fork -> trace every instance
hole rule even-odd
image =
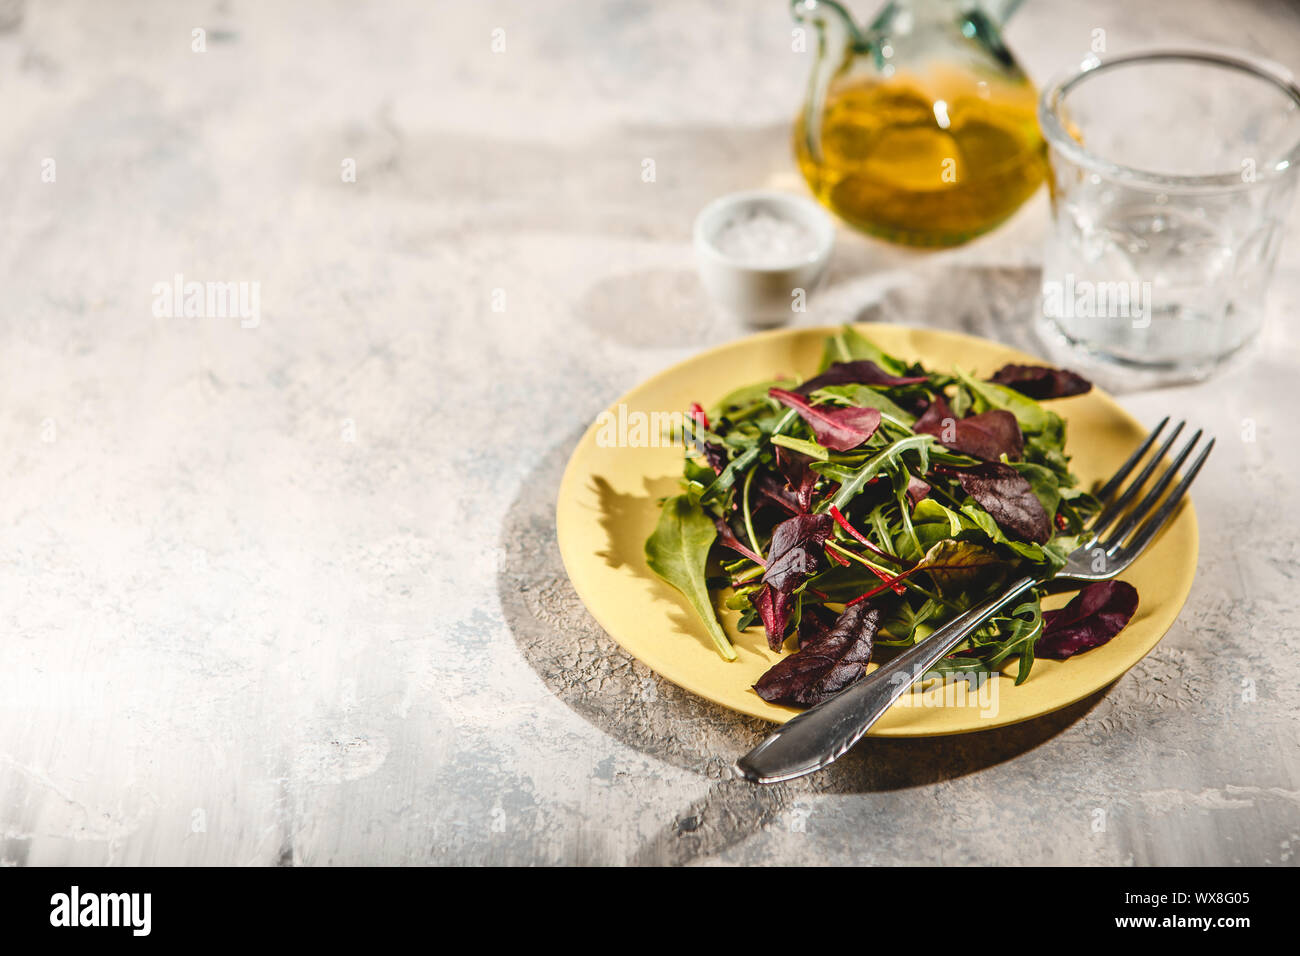
[[[1179,421],[1130,484],[1123,484],[1159,439],[1170,419],[1166,416],[1095,495],[1104,506],[1088,529],[1088,536],[1055,575],[1022,577],[937,629],[931,635],[833,697],[791,719],[738,761],[735,768],[742,777],[756,783],[775,783],[800,777],[824,768],[852,748],[897,699],[990,618],[1027,591],[1049,581],[1080,585],[1115,578],[1131,565],[1169,521],[1214,446],[1214,438],[1203,446],[1172,493],[1164,494],[1203,436],[1198,429],[1136,505],[1128,506],[1149,481],[1187,423]]]

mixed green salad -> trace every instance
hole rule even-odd
[[[684,595],[699,614],[723,659],[734,660],[736,653],[714,610],[714,594],[725,589],[724,606],[740,612],[739,628],[762,626],[772,650],[794,646],[753,688],[768,702],[812,707],[862,677],[873,654],[912,645],[1005,582],[1028,573],[1048,578],[1084,540],[1085,524],[1100,506],[1068,469],[1065,421],[1041,402],[1087,392],[1091,384],[1071,372],[1038,366],[1007,365],[986,379],[961,368],[934,372],[888,354],[847,325],[828,338],[819,372],[807,381],[780,379],[755,383],[725,396],[709,409],[693,404],[687,421],[682,492],[665,500],[657,528],[645,544],[648,565]],[[1106,642],[1125,625],[1138,605],[1136,591],[1124,582],[1091,584],[1060,610],[1044,612],[1036,589],[944,659],[931,675],[999,672],[1014,660],[1017,685],[1029,677],[1036,657],[1063,659]]]

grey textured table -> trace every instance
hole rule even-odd
[[[1120,863],[1294,864],[1300,856],[1300,642],[1294,622],[1300,545],[1295,412],[1300,243],[1285,245],[1268,327],[1253,357],[1208,385],[1125,396],[1126,405],[1148,422],[1171,410],[1213,428],[1221,444],[1199,486],[1200,576],[1180,621],[1147,660],[1103,694],[1032,724],[962,738],[869,742],[819,778],[761,790],[730,779],[727,766],[765,730],[670,686],[624,655],[589,617],[566,580],[554,546],[553,504],[560,470],[583,427],[624,389],[694,351],[742,334],[702,299],[687,243],[692,214],[720,191],[766,184],[794,186],[787,131],[808,71],[782,3],[527,4],[3,3],[0,64],[7,116],[0,133],[0,270],[7,306],[0,328],[0,432],[6,452],[0,506],[0,863]],[[942,255],[903,251],[842,231],[829,285],[801,323],[876,318],[959,329],[1034,348],[1027,327],[1047,206],[1042,193],[995,235]],[[1235,45],[1300,67],[1300,16],[1285,4],[1028,2],[1007,37],[1038,81],[1081,59],[1099,27],[1113,53],[1162,40]],[[258,320],[157,315],[155,287],[185,280],[259,282]]]

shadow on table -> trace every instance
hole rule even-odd
[[[1024,754],[1071,726],[1100,700],[1104,691],[1051,715],[1019,725],[962,736],[919,739],[869,739],[821,774],[779,785],[759,787],[732,777],[733,761],[763,739],[773,725],[721,708],[664,681],[621,649],[591,618],[567,579],[556,545],[554,503],[563,468],[582,431],[577,429],[549,451],[524,481],[505,518],[501,545],[504,556],[497,582],[502,608],[522,654],[552,692],[577,713],[628,747],[713,781],[704,797],[684,808],[627,861],[637,863],[683,863],[728,849],[784,815],[796,800],[809,795],[884,792],[928,785],[974,773]],[[621,561],[640,560],[625,543],[609,542],[608,557]]]

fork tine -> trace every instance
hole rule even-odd
[[[1140,554],[1169,519],[1181,499],[1185,494],[1214,446],[1216,440],[1212,438],[1193,462],[1182,480],[1157,511],[1137,530],[1127,550],[1130,559]]]
[[[1190,454],[1202,436],[1202,430],[1198,429],[1178,454],[1169,467],[1136,506],[1128,513],[1111,534],[1109,540],[1103,546],[1109,551],[1117,549],[1131,530],[1151,511],[1158,502],[1165,490],[1176,476],[1179,469]]]
[[[1149,434],[1145,440],[1120,467],[1116,472],[1095,494],[1098,499],[1103,501],[1116,492],[1128,475],[1150,448],[1169,421],[1169,416],[1165,416]]]
[[[1104,508],[1090,529],[1095,539],[1100,537],[1102,531],[1121,514],[1126,506],[1140,490],[1165,456],[1185,425],[1185,421],[1180,420],[1139,474],[1112,503]]]

